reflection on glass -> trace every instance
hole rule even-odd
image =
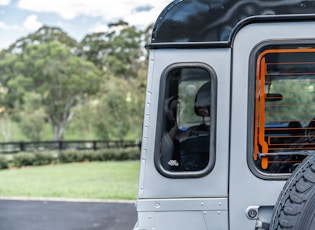
[[[209,161],[210,126],[211,94],[211,84],[209,72],[201,68],[178,68],[170,72],[167,77],[166,84],[166,93],[164,103],[163,128],[162,133],[160,150],[161,154],[160,160],[163,168],[170,171],[198,171],[204,169],[207,165]]]

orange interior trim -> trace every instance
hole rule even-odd
[[[258,160],[259,145],[261,148],[261,150],[264,154],[268,153],[269,149],[268,143],[265,140],[265,126],[264,128],[265,122],[265,78],[267,71],[267,64],[265,61],[265,55],[275,53],[302,53],[315,52],[315,48],[304,48],[300,49],[274,49],[266,50],[260,53],[257,59],[256,66],[256,85],[255,108],[255,122],[254,120],[255,125],[254,134],[254,152],[253,156],[254,160]],[[268,156],[262,157],[261,165],[262,169],[268,169]],[[270,64],[280,64],[278,63],[267,63]]]
[[[260,68],[260,80],[259,99],[260,100],[259,105],[259,143],[262,148],[262,153],[268,153],[268,145],[265,140],[265,130],[264,126],[265,122],[265,83],[266,67],[265,58],[262,58]],[[268,168],[268,157],[262,157],[261,166],[264,170]]]

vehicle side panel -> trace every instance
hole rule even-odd
[[[143,142],[141,154],[141,163],[138,199],[137,203],[138,219],[137,229],[162,229],[175,230],[180,229],[184,230],[199,229],[220,229],[224,230],[228,229],[228,179],[229,151],[228,145],[229,133],[230,77],[230,61],[231,51],[227,48],[222,49],[210,49],[176,50],[172,49],[150,50],[148,81],[143,132]],[[211,67],[215,72],[217,79],[217,111],[216,156],[215,165],[212,171],[208,175],[198,178],[168,178],[160,174],[157,170],[154,163],[155,139],[156,139],[157,119],[159,99],[160,79],[164,70],[169,66],[176,63],[202,63]]]
[[[250,81],[254,81],[255,76],[249,76],[249,58],[252,51],[257,45],[267,41],[269,42],[282,40],[287,41],[291,41],[299,39],[311,39],[315,42],[315,22],[300,22],[298,23],[280,23],[252,24],[245,27],[239,31],[235,38],[233,46],[232,96],[231,117],[231,140],[230,151],[231,155],[230,162],[230,192],[229,203],[230,229],[253,229],[257,220],[249,220],[246,216],[245,210],[251,206],[273,206],[279,195],[285,182],[284,180],[264,180],[257,177],[251,172],[247,164],[247,150],[249,126],[248,125],[248,120],[253,120],[248,116],[255,116],[249,110],[253,111],[253,108],[249,108],[248,97],[254,95],[249,95],[248,86]]]
[[[139,190],[139,198],[159,198],[182,197],[227,197],[228,156],[229,118],[229,103],[230,67],[230,49],[192,50],[176,50],[168,49],[166,50],[156,50],[150,57],[150,66],[145,113],[142,151],[141,160],[141,170]],[[215,167],[209,175],[199,178],[189,178],[181,179],[167,178],[161,175],[155,167],[154,162],[155,141],[156,137],[156,126],[158,107],[157,108],[159,97],[150,95],[159,95],[159,86],[162,73],[169,65],[176,63],[197,63],[205,63],[213,68],[217,76],[217,123],[216,160]],[[221,67],[224,63],[224,68]]]

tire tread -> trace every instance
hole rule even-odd
[[[310,196],[314,193],[315,183],[315,155],[311,155],[304,160],[295,170],[290,178],[286,183],[281,193],[275,206],[274,212],[269,230],[282,229],[286,230],[291,229],[295,229],[294,227],[299,219],[304,208],[306,202]]]

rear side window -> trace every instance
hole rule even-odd
[[[206,65],[202,64],[190,65],[181,64],[173,66],[166,70],[161,80],[161,101],[159,107],[159,120],[160,128],[158,141],[156,145],[156,164],[160,171],[167,176],[201,176],[207,173],[213,168],[215,156],[215,149],[214,144],[215,134],[216,94],[216,83],[214,71]]]
[[[311,47],[304,47],[291,45],[286,47],[280,46],[265,47],[256,54],[256,58],[255,85],[253,85],[255,93],[254,111],[253,147],[253,154],[248,155],[254,162],[255,166],[261,172],[273,174],[290,174],[306,156],[310,154],[314,154],[315,146],[315,49]]]

